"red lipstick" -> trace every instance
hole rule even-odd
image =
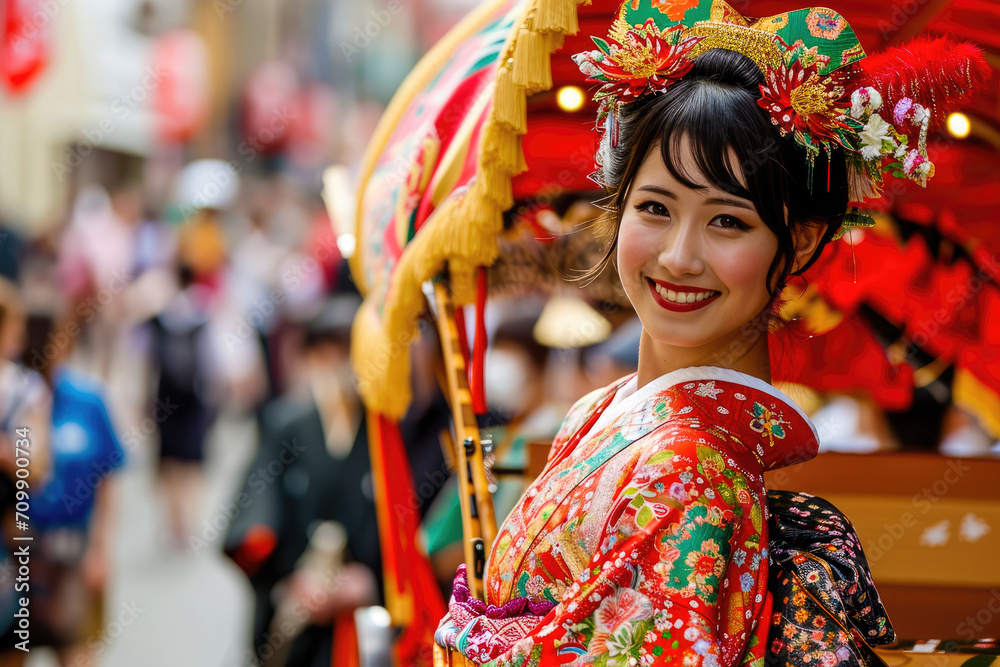
[[[665,281],[652,279],[647,277],[647,284],[649,290],[657,304],[667,310],[675,312],[687,312],[699,309],[714,301],[722,293],[717,291],[698,288],[682,287]],[[656,289],[656,285],[680,293],[685,293],[714,292],[713,295],[701,301],[697,301],[683,304],[670,301],[659,294]]]

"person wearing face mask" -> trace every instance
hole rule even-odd
[[[438,644],[475,665],[644,665],[881,664],[871,646],[891,642],[894,636],[851,524],[829,502],[804,494],[767,492],[763,473],[814,458],[818,450],[818,431],[799,405],[772,385],[769,334],[788,279],[809,269],[827,243],[866,219],[848,205],[877,194],[884,169],[923,185],[934,172],[926,151],[926,128],[940,114],[946,91],[917,81],[893,89],[883,62],[869,71],[854,65],[866,56],[847,20],[829,9],[806,8],[762,19],[746,19],[721,0],[630,0],[615,11],[607,39],[595,39],[598,49],[574,57],[584,74],[599,85],[601,137],[596,178],[607,190],[611,244],[595,273],[612,264],[641,323],[637,370],[583,397],[569,410],[553,442],[547,464],[496,533],[483,576],[484,600],[472,598],[463,564],[458,570],[449,607],[434,636]],[[963,64],[898,56],[948,79],[951,94],[970,92],[977,54]]]
[[[261,413],[259,450],[247,470],[245,484],[233,502],[240,508],[226,535],[224,551],[246,574],[255,592],[252,654],[262,663],[306,666],[331,664],[332,656],[356,660],[357,650],[353,634],[353,609],[377,603],[380,598],[380,556],[364,418],[359,399],[353,389],[347,360],[350,324],[361,300],[355,294],[340,294],[330,298],[316,315],[305,323],[295,366],[297,382],[288,392],[267,404]],[[325,521],[338,526],[335,552],[316,557]],[[278,651],[283,658],[275,662]]]
[[[547,365],[550,350],[534,338],[533,329],[544,306],[544,301],[539,297],[522,299],[518,304],[508,303],[506,308],[492,308],[490,314],[496,316],[489,346],[485,353],[484,367],[485,393],[489,409],[484,418],[483,431],[492,438],[493,459],[498,467],[510,469],[524,469],[527,463],[527,443],[534,440],[551,440],[558,428],[561,416],[558,406],[549,400],[546,388],[548,382]],[[449,582],[457,566],[463,560],[461,512],[456,480],[450,479],[446,488],[433,503],[421,528],[431,561],[440,582]],[[493,500],[497,517],[502,518],[508,514],[524,491],[524,481],[518,478],[502,477],[497,480]]]

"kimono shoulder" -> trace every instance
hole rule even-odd
[[[586,396],[574,405],[561,426],[545,469],[532,484],[500,530],[492,548],[486,579],[487,604],[518,611],[502,619],[492,612],[462,614],[461,604],[453,605],[455,647],[481,665],[516,667],[567,663],[604,665],[624,664],[661,664],[669,659],[685,665],[711,667],[763,662],[772,608],[767,589],[768,562],[766,508],[762,471],[812,457],[816,448],[815,430],[803,413],[781,393],[763,381],[725,368],[692,367],[665,374],[615,403],[614,398],[630,376]],[[525,605],[534,605],[540,613],[522,614]]]

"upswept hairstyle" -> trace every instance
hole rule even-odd
[[[752,202],[766,225],[777,235],[779,248],[767,274],[767,288],[774,299],[792,275],[799,275],[813,263],[838,228],[846,212],[848,201],[847,168],[842,148],[817,156],[810,176],[803,149],[790,137],[782,137],[758,103],[763,75],[754,62],[740,53],[714,48],[701,55],[683,79],[661,93],[621,106],[619,117],[619,141],[614,148],[605,143],[599,177],[608,194],[604,223],[612,241],[600,263],[581,277],[589,280],[600,274],[616,255],[618,231],[628,194],[638,169],[653,146],[658,145],[664,164],[672,176],[687,187],[700,187],[678,168],[674,155],[682,139],[689,139],[695,163],[704,178],[721,189]],[[815,225],[826,227],[820,243],[810,260],[791,273],[794,254],[793,230]],[[746,183],[745,188],[738,177],[741,171]]]

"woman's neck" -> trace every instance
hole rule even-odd
[[[766,382],[771,383],[767,321],[765,314],[754,321],[749,335],[745,334],[746,327],[739,328],[731,336],[704,346],[688,347],[670,345],[652,339],[644,328],[640,340],[638,366],[638,388],[642,387],[649,382],[667,373],[683,368],[695,366],[713,366],[730,369],[756,377]]]

